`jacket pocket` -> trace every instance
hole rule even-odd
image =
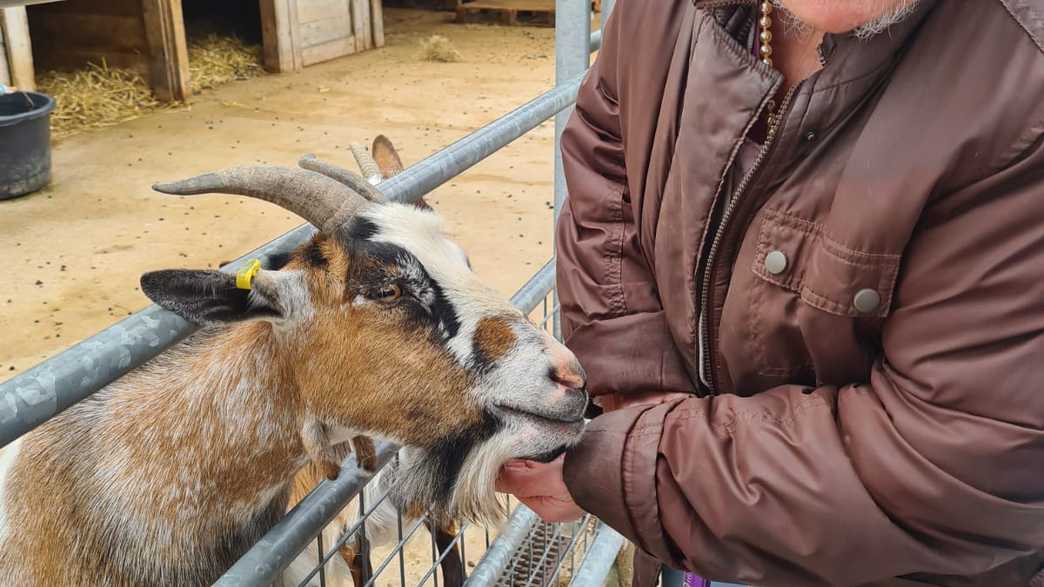
[[[818,223],[774,210],[763,210],[757,245],[752,267],[753,273],[763,280],[797,293],[804,304],[833,315],[854,318],[884,318],[890,312],[901,256],[861,251],[851,248],[826,235]]]
[[[753,357],[759,374],[778,383],[850,384],[866,381],[879,349],[880,328],[891,307],[899,265],[899,256],[854,250],[830,238],[819,223],[775,210],[765,209],[760,212],[756,246],[751,267],[754,278],[747,296],[750,304],[747,319]]]

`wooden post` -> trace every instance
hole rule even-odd
[[[181,4],[181,0],[142,0],[142,10],[146,39],[149,49],[149,71],[153,90],[158,99],[169,101],[186,99],[191,93],[187,44]]]
[[[2,27],[0,27],[0,84],[11,85],[6,48]]]
[[[370,0],[351,0],[350,11],[354,37],[355,37],[355,52],[364,51],[372,47],[372,28],[370,16]]]
[[[6,53],[2,58],[8,62],[7,74],[10,84],[22,90],[35,90],[35,78],[32,53],[27,15],[25,7],[0,8],[0,28],[4,41],[3,45]]]
[[[262,25],[263,49],[263,65],[269,72],[284,73],[298,71],[302,68],[301,51],[295,42],[297,25],[294,16],[296,12],[296,0],[259,0]]]
[[[374,47],[383,47],[385,43],[383,23],[383,13],[382,0],[371,0],[372,37]]]

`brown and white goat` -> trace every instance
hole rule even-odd
[[[365,538],[361,531],[352,536],[338,549],[339,553],[326,563],[325,580],[326,585],[363,587],[369,578],[372,568],[370,557],[371,548],[389,543],[398,538],[400,512],[392,501],[382,498],[399,475],[398,466],[412,457],[408,448],[399,452],[398,460],[376,475],[363,491],[370,511],[365,522]],[[363,469],[373,470],[375,458],[373,440],[359,435],[351,443],[330,448],[333,452],[325,462],[317,460],[304,467],[296,474],[288,503],[288,512],[323,481],[337,476],[337,463],[353,449]],[[444,586],[455,587],[463,585],[465,574],[461,551],[455,540],[459,528],[454,520],[444,518],[435,520],[427,518],[425,524],[440,554]],[[351,144],[351,150],[363,176],[374,185],[403,171],[404,165],[392,142],[382,135],[375,138],[371,150],[360,144]],[[288,587],[305,584],[305,577],[312,577],[311,583],[320,583],[313,570],[320,564],[320,557],[315,549],[309,548],[296,557],[283,574],[284,582]],[[356,526],[359,502],[354,500],[322,530],[323,544],[327,549],[340,542],[344,534]],[[403,528],[410,528],[417,520],[407,517],[401,522]],[[416,205],[428,207],[421,199]]]
[[[216,271],[168,270],[143,275],[143,292],[160,305],[204,327],[200,331],[5,448],[0,456],[0,578],[10,585],[210,585],[283,515],[293,474],[330,447],[362,434],[402,443],[414,456],[401,464],[393,498],[409,512],[432,508],[443,518],[483,520],[500,515],[492,483],[501,464],[512,458],[550,458],[578,439],[587,400],[582,371],[572,354],[533,324],[474,275],[461,248],[448,238],[435,212],[409,205],[385,204],[361,177],[311,161],[312,170],[265,167],[237,168],[155,187],[172,194],[230,193],[266,199],[298,214],[320,229],[313,240],[296,250],[282,269],[258,271],[249,290],[237,288],[236,276]]]

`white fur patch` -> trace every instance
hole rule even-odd
[[[440,217],[432,211],[399,204],[390,204],[373,209],[369,217],[380,229],[373,238],[374,242],[383,242],[403,248],[414,256],[443,291],[453,305],[460,323],[460,329],[456,336],[449,341],[448,347],[461,365],[467,365],[471,358],[473,336],[479,322],[483,317],[499,315],[517,315],[522,320],[521,314],[495,291],[483,284],[471,270],[460,246],[453,242],[445,232]]]

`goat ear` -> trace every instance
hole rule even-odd
[[[392,142],[385,135],[379,135],[374,139],[371,150],[373,157],[385,179],[389,178],[404,170],[404,166],[398,153]]]
[[[144,274],[141,279],[142,290],[153,302],[195,324],[210,325],[260,319],[269,320],[280,320],[285,313],[279,307],[278,288],[269,286],[260,274],[254,278],[254,289],[248,290],[236,288],[236,275],[216,271],[194,270],[163,270]]]
[[[404,170],[404,165],[396,149],[391,141],[384,135],[378,135],[374,140],[371,149],[372,155],[380,170],[383,178],[387,179],[399,173]],[[422,197],[421,199],[415,200],[414,205],[423,209],[432,209]]]

